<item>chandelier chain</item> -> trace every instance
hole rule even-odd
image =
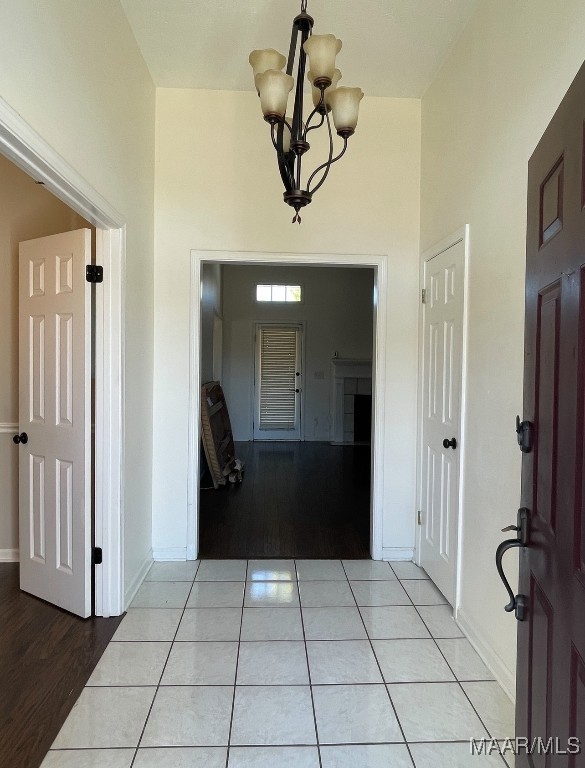
[[[301,12],[304,13],[307,11],[307,0],[301,0]]]

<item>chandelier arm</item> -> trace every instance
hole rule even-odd
[[[271,125],[271,140],[276,151],[279,169],[285,189],[290,192],[294,187],[294,176],[289,159],[283,149],[283,138],[282,136],[285,126],[291,131],[291,127],[286,118],[281,118],[279,122]],[[275,141],[275,130],[278,131]]]
[[[275,130],[277,125],[278,124],[274,123],[271,126],[271,138],[274,148],[278,154],[278,146],[277,141],[275,138]]]
[[[318,128],[322,126],[324,121],[324,115],[326,111],[325,100],[325,86],[320,86],[320,99],[318,103],[314,108],[307,119],[305,126],[305,130],[302,138],[306,141],[307,134],[314,128]],[[320,112],[321,118],[320,122],[317,125],[310,127],[310,123],[317,112]]]
[[[311,182],[314,177],[318,172],[324,168],[328,168],[318,184],[313,190],[309,190],[312,196],[321,187],[325,180],[328,174],[330,167],[340,159],[342,158],[346,151],[348,142],[347,138],[344,138],[344,145],[342,149],[338,155],[329,162],[324,163],[315,170],[309,179],[307,186],[308,189]]]
[[[309,178],[307,184],[307,191],[313,192],[318,190],[325,180],[328,174],[330,166],[333,161],[333,138],[329,114],[327,111],[326,115],[327,125],[329,136],[329,155],[328,160],[316,169]],[[325,170],[324,174],[314,191],[310,191],[310,186],[311,182],[317,173],[324,168]]]
[[[321,117],[320,122],[315,124],[315,125],[308,127],[307,128],[305,132],[305,140],[307,135],[311,130],[319,129],[318,128],[322,127],[323,124],[325,120],[325,116],[322,112],[320,116]]]
[[[284,125],[288,128],[291,133],[292,129],[290,124],[285,118],[281,118],[278,122],[273,123],[271,126],[271,133],[274,145],[278,152],[277,144],[274,139],[274,135],[275,129],[284,130]]]

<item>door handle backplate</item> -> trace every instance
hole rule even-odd
[[[505,587],[510,599],[508,603],[504,608],[506,612],[514,612],[515,616],[518,621],[525,621],[528,602],[527,596],[521,594],[515,595],[503,571],[502,562],[503,555],[510,549],[527,547],[529,543],[529,527],[530,513],[527,508],[520,508],[518,511],[518,522],[516,526],[508,526],[501,530],[505,531],[516,530],[518,534],[517,538],[509,539],[504,541],[497,547],[495,560],[498,573]]]

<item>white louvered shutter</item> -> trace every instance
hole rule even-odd
[[[295,428],[297,420],[297,395],[295,391],[297,387],[296,377],[298,362],[299,328],[289,327],[266,326],[260,329],[260,387],[259,410],[259,426],[261,430],[291,430]]]

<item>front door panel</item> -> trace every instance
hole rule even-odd
[[[556,753],[521,752],[516,761],[516,766],[584,768],[585,764],[584,725],[585,721],[583,661],[585,657],[585,580],[583,576],[583,537],[585,382],[585,183],[584,169],[585,67],[579,73],[529,162],[527,243],[524,419],[534,423],[535,443],[533,451],[523,454],[521,505],[530,509],[530,540],[520,555],[520,593],[529,597],[525,621],[518,622],[517,736],[554,741]],[[581,737],[581,754],[571,753],[569,737]]]

